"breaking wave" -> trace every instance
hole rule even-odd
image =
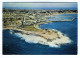
[[[20,33],[16,33],[15,31],[15,35],[19,37],[29,43],[37,43],[50,46],[51,47],[59,47],[63,44],[67,44],[72,42],[69,37],[68,38],[65,34],[64,36],[62,32],[61,34],[61,32],[56,30],[59,35],[60,38],[57,38],[51,41],[47,41],[47,39],[45,39],[42,37],[35,35],[30,34],[30,35],[23,34],[19,32]],[[12,32],[11,30],[10,32]]]

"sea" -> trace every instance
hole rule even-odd
[[[78,48],[77,43],[78,38],[77,37],[77,20],[78,22],[77,14],[63,14],[56,16],[55,20],[56,19],[57,20],[60,18],[58,17],[63,18],[63,16],[65,16],[64,21],[66,19],[70,20],[69,19],[71,20],[73,18],[71,17],[76,18],[72,21],[68,21],[60,22],[53,22],[42,24],[39,26],[39,28],[44,29],[55,29],[61,32],[67,36],[68,37],[69,37],[72,42],[70,44],[66,44],[62,45],[59,47],[50,47],[50,46],[38,43],[31,43],[24,41],[26,40],[20,39],[23,38],[14,34],[13,33],[12,35],[10,30],[3,30],[3,54],[6,55],[76,55],[78,50],[76,49]],[[51,21],[49,20],[53,21],[52,20],[54,21],[54,17],[52,17],[47,20]],[[70,17],[65,17],[68,16]],[[15,30],[14,32],[16,32]]]
[[[59,7],[4,7],[2,8],[9,9],[22,9],[26,10],[24,9],[30,10],[34,10],[32,9],[37,10],[67,10],[65,9],[70,10],[77,10],[77,7],[61,7],[63,8]]]

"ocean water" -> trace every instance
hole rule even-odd
[[[37,43],[29,43],[24,40],[21,39],[21,37],[15,35],[10,33],[10,30],[3,30],[3,54],[14,54],[29,55],[76,55],[77,53],[77,19],[74,20],[69,22],[53,22],[45,24],[41,24],[39,27],[39,28],[46,29],[55,29],[60,31],[70,38],[72,41],[72,43],[70,44],[61,45],[61,46],[57,48],[58,47],[50,47],[47,45],[45,45]],[[76,13],[75,16],[77,15]]]
[[[30,10],[28,9],[40,10],[54,10],[52,9],[57,10],[61,10],[64,9],[62,10],[68,9],[73,10],[77,10],[77,7],[65,7],[67,8],[63,7],[4,7],[2,8],[11,9],[26,9]]]
[[[61,15],[51,16],[47,17],[48,20],[46,21],[53,21],[66,20],[71,20],[75,18],[77,18],[77,14],[59,14]]]

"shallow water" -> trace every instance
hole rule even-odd
[[[71,44],[61,45],[62,46],[58,48],[54,47],[50,47],[47,45],[45,45],[37,43],[29,43],[22,39],[21,38],[21,37],[15,35],[10,33],[10,30],[3,30],[3,54],[25,54],[29,55],[27,54],[31,55],[29,54],[34,55],[36,54],[41,55],[57,55],[55,54],[59,55],[57,54],[62,55],[71,55],[69,54],[73,55],[71,54],[77,54],[77,19],[74,20],[70,22],[54,22],[45,24],[41,24],[39,27],[43,29],[56,29],[60,31],[69,37],[73,42]]]
[[[61,15],[51,16],[47,17],[48,20],[46,21],[54,21],[67,20],[71,20],[75,18],[77,18],[77,14],[59,14]]]

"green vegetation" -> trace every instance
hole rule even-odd
[[[17,27],[24,26],[28,26],[36,24],[43,22],[46,22],[47,20],[46,16],[47,17],[48,16],[52,16],[58,14],[62,14],[71,13],[77,13],[77,10],[29,10],[15,9],[3,9],[3,26],[19,26]],[[56,13],[57,14],[55,14],[55,13]],[[33,27],[32,26],[32,28],[33,28]],[[29,29],[30,29],[30,28],[29,27]]]
[[[53,31],[54,30],[43,29],[39,29],[37,26],[40,24],[52,22],[54,21],[47,21],[47,18],[45,17],[49,16],[53,16],[59,14],[73,13],[77,13],[77,10],[28,10],[14,9],[3,9],[3,26],[5,29],[9,28],[7,29],[11,28],[9,29],[15,29],[23,31],[23,32],[35,34],[45,38],[46,39],[50,39],[48,38],[53,39],[54,39],[58,37],[58,35],[56,31],[55,30]]]
[[[34,25],[31,25],[27,26],[23,26],[24,29],[28,31],[37,31],[35,32],[39,31],[37,32],[42,32],[42,29],[37,29],[39,28],[34,27]]]
[[[8,26],[10,24],[6,22],[7,23],[3,23],[4,26]]]

